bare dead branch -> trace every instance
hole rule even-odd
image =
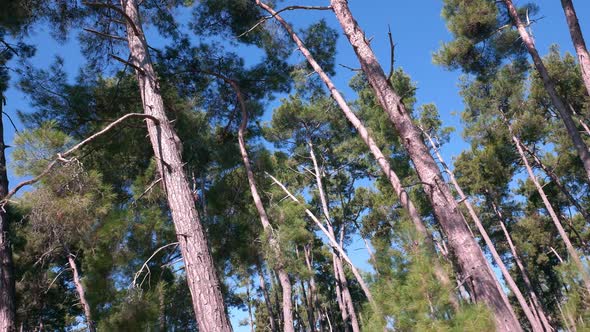
[[[98,137],[104,134],[125,120],[132,117],[140,117],[149,119],[158,124],[159,120],[153,116],[141,113],[129,113],[112,122],[103,129],[80,142],[73,147],[62,153],[58,153],[53,161],[51,161],[41,173],[33,178],[19,183],[0,201],[0,207],[3,208],[11,197],[15,195],[18,191],[24,187],[35,183],[48,174],[59,161],[63,161],[65,157],[66,157]]]
[[[141,275],[145,267],[148,271],[148,275],[150,273],[148,265],[147,265],[152,258],[159,252],[164,249],[171,246],[178,246],[180,242],[174,242],[165,245],[156,249],[150,257],[145,261],[140,269],[140,270],[135,273],[134,278],[129,288],[135,287],[136,285],[137,278]],[[145,281],[145,276],[144,279]]]
[[[390,47],[390,69],[388,77],[388,79],[390,82],[394,74],[395,53],[395,46],[392,35],[391,28],[388,24],[388,35]]]
[[[127,25],[131,27],[136,35],[137,36],[142,36],[138,28],[134,23],[132,19],[120,8],[112,4],[96,2],[86,2],[84,1],[81,3],[87,6],[101,8],[107,8],[115,11],[121,15],[126,19],[127,23]]]
[[[266,16],[260,19],[256,24],[246,31],[241,34],[236,37],[240,38],[254,30],[259,26],[268,20],[273,18],[281,13],[281,12],[295,10],[330,10],[333,8],[330,6],[304,6],[292,5],[294,6],[289,6],[284,8],[277,11],[273,14],[269,16]]]
[[[83,28],[83,30],[97,35],[103,37],[118,40],[127,42],[126,41],[128,40],[126,38],[119,36],[109,34],[104,32],[98,31],[91,29],[87,28]]]
[[[145,73],[143,69],[132,63],[113,54],[110,54],[111,57],[127,66],[131,66],[132,67],[136,70],[143,75],[145,75]]]

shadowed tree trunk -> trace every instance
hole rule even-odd
[[[0,208],[0,332],[11,332],[16,329],[15,320],[15,289],[14,270],[12,254],[12,250],[9,238],[9,221],[8,216],[4,208]],[[0,96],[0,198],[4,199],[8,192],[8,181],[5,152],[6,146],[4,140],[2,114],[4,103],[4,96]]]
[[[577,252],[573,246],[558,217],[558,216],[553,208],[546,195],[543,188],[536,177],[531,166],[530,165],[522,147],[523,145],[513,131],[511,124],[505,120],[508,127],[514,143],[529,176],[529,178],[533,183],[545,206],[559,234],[563,241],[570,256],[579,271],[587,291],[590,292],[590,276],[584,266]]]
[[[583,36],[581,30],[576,13],[572,0],[561,0],[562,5],[571,36],[571,38],[578,56],[579,65],[581,70],[583,80],[589,95],[590,95],[590,56],[586,47],[586,44]]]
[[[377,60],[363,32],[353,17],[346,0],[331,0],[332,8],[359,60],[363,71],[367,78],[381,106],[387,114],[394,125],[411,159],[432,207],[437,220],[440,223],[459,266],[464,274],[468,275],[472,280],[473,294],[478,302],[484,303],[493,311],[497,329],[501,331],[522,331],[521,327],[511,306],[504,301],[505,294],[497,288],[497,280],[475,239],[471,235],[466,223],[436,163],[422,139],[420,132],[413,123],[412,119],[401,99],[395,92],[391,84]]]
[[[89,332],[95,332],[96,330],[92,318],[90,306],[85,295],[85,291],[82,282],[81,282],[79,273],[74,257],[70,252],[67,255],[69,265],[72,270],[74,284],[81,304],[83,308],[84,313],[86,320],[87,328]]]
[[[147,42],[144,35],[136,0],[120,0],[126,23],[127,37],[130,54],[130,63],[136,71],[144,112],[158,119],[159,123],[148,121],[148,132],[164,187],[184,262],[188,285],[192,298],[193,307],[200,331],[226,332],[232,330],[225,308],[219,280],[215,269],[205,233],[196,209],[195,204],[183,166],[179,139],[171,125],[166,114],[162,97],[160,93],[158,80],[149,55]]]
[[[576,149],[585,169],[587,177],[590,179],[590,153],[577,128],[575,123],[564,102],[557,93],[553,79],[550,76],[536,48],[535,43],[532,37],[526,29],[526,27],[520,18],[512,0],[503,0],[513,21],[516,26],[522,40],[532,58],[536,69],[540,75],[543,82],[544,87],[561,118],[564,123],[566,130]]]
[[[392,168],[388,160],[384,155],[375,142],[364,125],[350,108],[327,74],[323,70],[305,46],[303,42],[294,31],[290,25],[272,8],[259,0],[256,0],[256,4],[269,13],[284,27],[308,62],[324,83],[334,99],[348,120],[354,127],[361,138],[364,142],[379,165],[384,175],[389,181],[392,186],[402,205],[407,211],[415,227],[422,238],[418,240],[425,243],[427,249],[434,253],[434,244],[431,235],[424,224],[417,210],[410,199],[408,194],[402,186],[399,178]],[[433,266],[435,274],[442,284],[447,287],[452,287],[449,277],[435,257],[433,257]],[[450,300],[454,308],[458,308],[458,303],[454,294],[451,294]]]

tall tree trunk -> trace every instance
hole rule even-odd
[[[310,295],[309,294],[309,290],[307,291],[306,292],[304,280],[303,279],[299,279],[299,285],[301,292],[301,296],[302,300],[301,301],[305,308],[307,316],[307,321],[309,328],[310,332],[315,330],[315,325],[314,308],[312,300]]]
[[[344,325],[344,332],[350,332],[349,317],[348,311],[344,302],[342,294],[342,287],[341,282],[339,276],[340,276],[338,268],[336,261],[337,258],[335,254],[333,254],[332,257],[333,268],[334,272],[336,298],[337,302],[341,315],[342,320]]]
[[[284,332],[290,332],[294,331],[293,322],[291,284],[288,274],[284,268],[281,255],[281,250],[278,242],[273,234],[273,229],[263,205],[262,200],[258,192],[256,181],[251,166],[245,140],[245,135],[248,124],[248,116],[246,102],[239,86],[237,82],[219,74],[212,74],[228,83],[236,93],[240,107],[241,113],[241,122],[238,131],[238,139],[240,151],[243,163],[246,170],[250,191],[262,225],[265,232],[267,233],[269,244],[278,265],[274,267],[279,277],[279,281],[283,290],[283,302]]]
[[[477,301],[487,304],[494,314],[497,329],[503,331],[522,331],[521,327],[511,306],[507,305],[504,300],[505,294],[497,288],[497,280],[475,239],[471,235],[466,223],[437,165],[423,141],[420,132],[413,123],[412,119],[398,95],[394,91],[390,81],[386,77],[362,31],[355,20],[350,11],[347,0],[331,0],[332,8],[359,60],[363,71],[367,78],[381,106],[388,115],[395,127],[412,161],[438,221],[442,226],[458,264],[465,274],[470,275],[474,285],[473,292]]]
[[[0,332],[10,332],[15,331],[16,327],[15,322],[15,289],[14,270],[9,231],[9,218],[4,208],[0,208]],[[2,112],[4,104],[4,96],[0,95],[0,198],[4,199],[8,192],[8,181],[6,160],[5,153],[6,145],[4,140]]]
[[[584,82],[588,93],[590,96],[590,56],[586,47],[586,44],[583,36],[581,30],[572,0],[561,0],[562,5],[571,36],[572,41],[576,50],[578,57],[579,64]]]
[[[259,285],[262,291],[265,303],[269,316],[269,321],[272,332],[279,332],[276,325],[277,319],[273,307],[272,302],[268,290],[266,286],[266,281],[264,277],[262,269],[258,263],[257,265],[257,270],[259,278]]]
[[[559,234],[562,239],[571,258],[579,271],[587,291],[590,292],[590,276],[588,272],[585,268],[577,252],[573,246],[558,217],[558,216],[553,208],[546,195],[543,188],[537,179],[530,165],[522,147],[523,145],[513,131],[511,124],[506,121],[508,127],[514,143],[530,178],[537,190]]]
[[[317,294],[317,288],[315,280],[315,276],[314,270],[312,264],[313,259],[311,249],[311,244],[304,247],[304,255],[307,268],[310,274],[310,277],[308,281],[308,289],[309,289],[308,293],[311,300],[311,304],[314,311],[314,317],[320,320],[320,329],[323,322],[322,316],[320,310],[320,305]]]
[[[252,303],[250,291],[251,281],[250,277],[248,275],[246,287],[247,304],[248,316],[248,320],[251,332],[255,332],[255,328],[253,316],[252,307]]]
[[[179,139],[171,125],[166,114],[162,97],[160,93],[158,80],[151,61],[137,6],[137,0],[121,0],[121,5],[127,21],[127,36],[130,53],[130,62],[135,69],[143,104],[144,113],[151,115],[159,120],[158,124],[152,121],[148,121],[148,132],[158,166],[158,170],[161,175],[184,262],[188,285],[192,298],[193,307],[200,331],[228,331],[232,330],[225,308],[219,280],[214,265],[204,230],[196,210],[194,199],[183,167]]]
[[[424,128],[420,128],[423,134],[428,140],[434,152],[441,164],[444,170],[449,176],[451,182],[458,193],[461,201],[466,207],[469,213],[491,254],[496,264],[499,268],[508,286],[516,297],[519,304],[528,320],[531,325],[533,331],[543,332],[543,328],[541,322],[536,319],[532,308],[530,308],[525,298],[512,277],[497,251],[493,242],[489,236],[488,233],[467,196],[464,193],[454,175],[454,173],[448,166],[442,156],[435,141],[432,137]]]
[[[85,291],[81,281],[79,273],[74,257],[70,252],[67,255],[69,265],[72,270],[74,284],[81,304],[83,308],[84,313],[86,320],[87,328],[89,332],[95,332],[96,330],[92,318],[90,306],[85,295]]]
[[[542,79],[544,87],[561,118],[564,123],[566,130],[576,149],[585,169],[588,178],[590,179],[590,153],[577,128],[575,123],[564,102],[558,94],[556,90],[554,81],[550,76],[536,48],[534,40],[527,30],[526,27],[520,18],[512,0],[503,0],[507,8],[510,15],[516,26],[521,38],[533,60],[535,66]]]
[[[302,41],[287,22],[272,8],[259,0],[256,0],[257,5],[271,14],[284,27],[298,47],[298,48],[324,83],[334,99],[350,123],[354,126],[362,140],[363,140],[379,165],[384,175],[389,181],[402,205],[407,211],[415,227],[422,238],[420,240],[426,244],[426,248],[434,253],[434,245],[431,235],[427,229],[414,205],[410,199],[408,194],[402,186],[399,178],[392,168],[388,160],[379,148],[367,129],[348,105],[329,77],[323,70],[311,54]],[[433,266],[435,274],[442,284],[447,287],[453,287],[449,277],[435,257],[433,257]],[[458,303],[453,293],[450,300],[454,307],[458,309]]]
[[[538,298],[535,291],[534,291],[532,283],[529,278],[528,274],[512,240],[510,235],[505,225],[503,216],[501,212],[494,202],[491,200],[492,207],[499,219],[499,222],[506,239],[511,251],[513,258],[516,263],[531,299],[532,303],[532,308],[536,310],[538,317],[544,328],[546,332],[554,331],[550,324],[544,312],[543,307]]]
[[[353,332],[360,332],[360,328],[354,307],[347,280],[344,270],[342,260],[335,249],[333,249],[335,272],[335,278],[341,287],[342,295],[342,299],[349,317]],[[308,144],[312,161],[314,168],[315,177],[321,203],[322,209],[326,222],[327,229],[331,236],[336,238],[332,224],[327,196],[324,191],[322,178],[320,170],[314,150],[313,144],[310,140]],[[349,324],[346,320],[344,324]]]

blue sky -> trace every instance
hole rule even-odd
[[[390,25],[396,47],[396,67],[402,67],[417,84],[417,105],[433,102],[437,105],[445,126],[454,126],[457,130],[452,136],[450,143],[443,148],[443,156],[449,161],[467,147],[461,136],[461,124],[459,114],[463,107],[457,86],[460,73],[447,71],[432,64],[432,53],[440,47],[441,43],[451,38],[440,15],[442,1],[424,0],[349,0],[353,14],[368,37],[372,39],[371,45],[387,72],[389,68],[389,43],[387,32]],[[556,0],[539,0],[534,2],[540,7],[540,20],[533,25],[534,36],[541,54],[546,54],[550,44],[560,44],[562,52],[574,52],[560,2]],[[51,64],[56,54],[65,58],[65,67],[73,79],[84,60],[79,52],[79,48],[75,37],[70,38],[68,43],[59,46],[41,26],[30,33],[29,42],[37,46],[37,55],[30,61],[34,66],[43,68]],[[319,18],[326,18],[329,24],[341,31],[332,13],[327,11],[316,12],[301,11],[297,12],[286,12],[282,16],[298,28],[302,28]],[[7,105],[4,110],[16,120],[16,110],[30,111],[29,102],[23,94],[14,87],[14,74],[12,87],[6,92]],[[358,62],[350,46],[345,38],[339,37],[336,63],[352,67],[359,67]],[[590,40],[590,0],[573,0],[584,32]],[[337,74],[334,78],[337,87],[350,99],[355,98],[347,83],[354,73],[337,65]],[[361,244],[358,240],[349,248],[352,258],[362,268],[367,269],[366,258]],[[240,54],[249,62],[255,62],[260,54],[247,48],[240,48]],[[288,0],[280,5],[300,4],[319,5],[328,5],[328,0],[316,1]],[[163,39],[154,33],[148,33],[148,42],[156,47],[162,46]],[[11,143],[14,132],[9,123],[5,122],[6,141]],[[245,316],[232,310],[233,323]],[[299,60],[304,60],[294,48],[294,56]],[[12,184],[16,183],[18,179],[11,175]],[[236,327],[237,332],[249,329]],[[517,5],[524,2],[516,0]],[[268,111],[272,110],[272,103]]]

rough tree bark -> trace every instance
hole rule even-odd
[[[341,288],[342,296],[342,300],[344,304],[344,309],[347,313],[348,319],[349,317],[353,332],[359,332],[360,328],[354,307],[346,276],[344,270],[342,260],[335,249],[332,251],[335,269],[335,279]],[[311,159],[314,167],[314,173],[319,194],[323,213],[325,218],[328,232],[335,238],[335,234],[333,229],[327,197],[323,188],[322,176],[320,170],[314,150],[313,144],[310,140],[308,143]],[[347,320],[344,320],[345,324],[349,324]]]
[[[571,36],[572,41],[576,50],[583,80],[589,95],[590,95],[590,56],[588,52],[584,38],[582,34],[575,9],[572,0],[561,0],[562,5]]]
[[[179,144],[179,139],[171,125],[166,114],[162,97],[159,90],[159,83],[148,52],[148,47],[143,30],[136,0],[121,0],[122,11],[126,20],[127,37],[130,53],[130,63],[135,69],[141,95],[144,113],[151,115],[159,120],[159,124],[149,120],[147,125],[150,139],[163,183],[184,262],[188,285],[192,298],[192,303],[200,331],[228,331],[232,330],[225,308],[219,280],[214,265],[205,233],[196,209],[195,204],[183,166]]]
[[[407,211],[416,229],[422,238],[426,248],[434,253],[434,245],[431,234],[427,229],[420,216],[418,211],[410,199],[408,194],[403,187],[399,178],[392,168],[388,160],[379,148],[367,129],[348,105],[344,98],[337,89],[329,77],[323,70],[311,54],[302,41],[287,22],[271,7],[261,1],[256,0],[256,4],[269,13],[281,24],[291,37],[314,70],[317,73],[348,120],[355,128],[362,139],[379,165],[384,175],[389,181],[402,205]],[[445,287],[452,287],[450,279],[436,258],[437,257],[433,257],[433,266],[436,276]],[[450,301],[456,310],[459,305],[455,295],[451,294]]]
[[[510,15],[516,26],[520,36],[528,51],[533,60],[536,69],[540,75],[545,89],[558,113],[564,123],[566,130],[576,149],[585,169],[588,178],[590,179],[590,153],[577,128],[575,123],[564,102],[557,92],[554,81],[550,76],[536,48],[534,40],[527,30],[525,25],[520,18],[512,0],[502,0],[506,6]]]
[[[534,316],[533,309],[528,304],[526,299],[518,287],[496,249],[494,244],[487,232],[469,199],[464,193],[452,171],[448,166],[440,153],[438,146],[432,136],[425,129],[420,127],[423,134],[428,140],[435,154],[442,166],[444,171],[448,174],[450,180],[459,195],[460,201],[463,202],[469,213],[493,258],[495,263],[499,268],[508,286],[516,297],[519,304],[528,320],[531,325],[533,331],[543,332],[543,328],[541,322]]]
[[[9,218],[3,206],[0,210],[0,332],[10,332],[15,331],[16,327],[15,322],[15,289],[14,270],[11,244],[9,238]],[[8,181],[5,152],[6,146],[4,139],[2,118],[3,116],[2,110],[4,105],[4,97],[0,95],[0,199],[4,199],[8,193]]]
[[[590,276],[588,272],[585,268],[577,252],[573,246],[568,235],[565,230],[543,189],[527,159],[520,140],[513,131],[511,124],[506,121],[506,123],[510,132],[512,140],[515,145],[531,181],[532,181],[538,192],[559,234],[562,239],[571,258],[576,266],[579,270],[581,276],[587,291],[590,292]]]
[[[345,34],[353,48],[364,72],[380,104],[394,125],[412,161],[438,221],[444,230],[451,248],[463,273],[471,277],[473,286],[472,292],[475,296],[477,301],[485,303],[493,312],[497,329],[503,331],[522,331],[521,327],[511,306],[507,305],[504,299],[504,295],[497,287],[497,280],[476,241],[471,235],[466,223],[458,208],[458,206],[445,182],[440,170],[422,139],[420,132],[413,123],[412,119],[401,99],[395,92],[372,50],[367,39],[351,13],[346,0],[331,0],[332,8]]]
[[[87,328],[89,332],[95,332],[96,330],[92,318],[90,306],[85,295],[84,287],[80,279],[79,271],[78,270],[74,257],[71,253],[67,253],[67,257],[69,265],[72,271],[74,284],[81,304],[83,308],[84,313],[86,320]]]

